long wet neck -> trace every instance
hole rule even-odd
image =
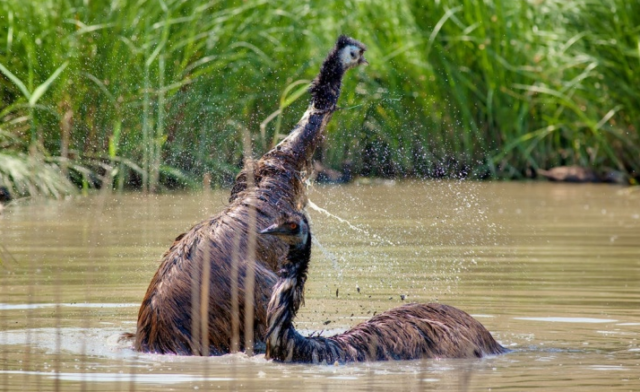
[[[303,289],[307,277],[311,254],[311,234],[308,233],[304,244],[298,246],[290,245],[286,260],[280,272],[280,280],[287,279],[296,279],[301,289]]]
[[[270,347],[272,352],[277,345],[283,341],[282,338],[290,329],[293,330],[292,322],[304,300],[304,287],[307,275],[311,252],[311,236],[309,233],[306,243],[300,247],[290,246],[289,252],[285,263],[280,271],[280,275],[272,293],[267,312],[267,322],[268,328],[266,340],[267,340],[267,355],[269,355]]]
[[[291,158],[297,171],[311,172],[310,161],[315,150],[324,138],[324,130],[331,118],[332,114],[336,109],[336,105],[340,96],[341,84],[345,71],[339,61],[338,51],[333,51],[324,62],[320,72],[314,80],[310,88],[311,100],[309,107],[291,133],[264,157],[279,157],[286,156]]]
[[[284,267],[281,271],[279,279],[272,294],[267,313],[268,332],[266,338],[266,358],[284,362],[315,363],[330,363],[352,361],[359,357],[366,358],[365,354],[359,355],[355,347],[347,352],[343,344],[338,341],[321,337],[305,337],[296,331],[292,323],[303,300],[303,292],[306,279],[311,249],[311,240],[310,235],[304,247],[298,248],[291,247]]]
[[[334,51],[326,58],[322,65],[321,70],[312,84],[310,91],[312,98],[310,107],[320,111],[331,111],[335,110],[340,93],[341,84],[345,71],[339,59],[339,51]]]

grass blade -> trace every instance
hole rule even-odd
[[[26,99],[30,100],[31,95],[27,89],[24,83],[16,76],[12,73],[1,63],[0,64],[0,71],[10,80],[18,87]]]
[[[54,72],[47,80],[36,88],[33,93],[29,98],[29,105],[34,106],[45,92],[46,92],[51,85],[66,68],[70,63],[67,61],[54,71]]]

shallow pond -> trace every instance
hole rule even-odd
[[[317,240],[306,295],[306,304],[297,320],[298,329],[332,334],[404,302],[443,302],[460,308],[477,317],[512,354],[478,360],[422,360],[331,366],[281,365],[241,354],[207,358],[138,354],[117,340],[121,332],[134,332],[138,306],[162,255],[179,233],[222,208],[228,196],[228,190],[199,194],[138,195],[98,195],[58,202],[36,202],[12,205],[0,217],[0,273],[0,390],[185,390],[461,390],[542,390],[617,391],[640,390],[640,190],[603,185],[572,185],[537,183],[426,182],[313,187],[309,192],[314,208],[309,208]]]

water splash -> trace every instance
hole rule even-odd
[[[343,257],[339,259],[337,256],[321,244],[317,237],[318,236],[312,236],[312,242],[321,252],[326,258],[332,262],[332,265],[335,270],[338,271],[338,276],[342,278],[342,272],[339,267],[338,262],[340,261],[344,261]]]
[[[387,244],[393,246],[397,245],[393,242],[383,238],[378,235],[361,228],[354,225],[348,221],[318,206],[310,200],[308,200],[308,206],[314,210],[323,214],[324,215],[335,219],[342,223],[346,224],[349,228],[360,233],[364,234],[368,237]]]

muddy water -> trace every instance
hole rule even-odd
[[[542,390],[617,391],[640,390],[640,190],[612,186],[449,182],[428,182],[311,188],[310,199],[318,208],[309,210],[318,242],[315,246],[305,305],[296,323],[300,330],[335,333],[401,303],[437,301],[457,306],[478,318],[502,344],[515,350],[507,355],[479,360],[430,360],[332,366],[281,365],[242,355],[202,358],[137,354],[117,339],[121,332],[134,331],[138,305],[161,257],[176,235],[222,208],[229,191],[187,195],[177,194],[144,197],[139,195],[99,195],[58,202],[36,202],[12,205],[0,217],[0,274],[0,390],[169,390],[489,390]]]

